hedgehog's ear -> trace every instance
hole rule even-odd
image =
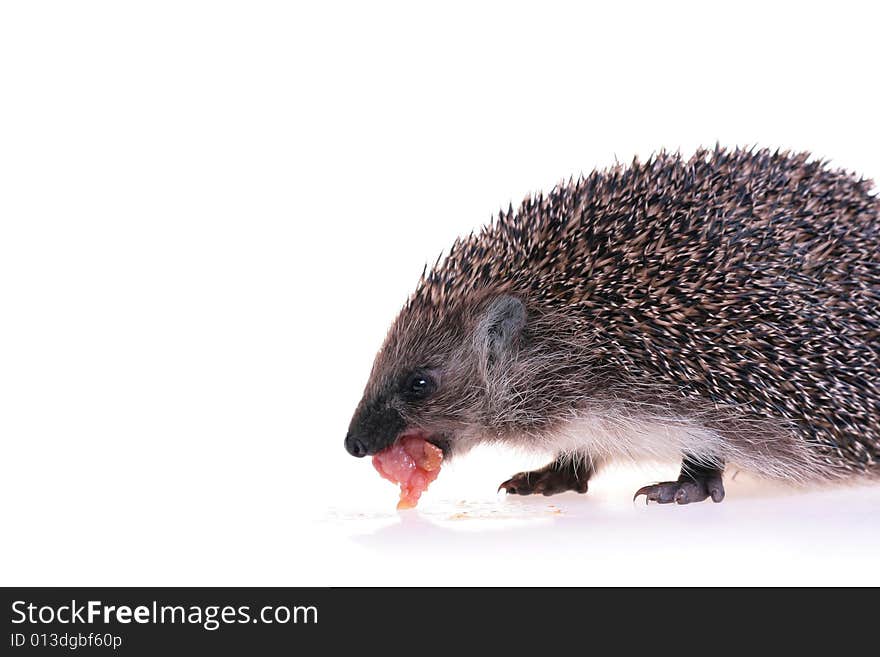
[[[488,306],[479,321],[475,337],[475,344],[481,357],[481,361],[487,365],[499,360],[504,360],[515,350],[526,323],[526,309],[524,304],[520,299],[506,295],[495,298]]]

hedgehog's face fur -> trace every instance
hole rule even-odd
[[[499,388],[507,388],[525,337],[527,314],[525,302],[515,296],[496,294],[475,295],[472,301],[440,307],[410,304],[399,315],[375,361],[364,395],[352,419],[344,445],[355,456],[374,454],[389,446],[404,435],[419,435],[441,448],[446,456],[464,451],[478,441],[492,438],[499,430],[493,426],[493,418],[498,416],[495,402]]]

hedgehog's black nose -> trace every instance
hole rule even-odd
[[[345,447],[350,454],[358,458],[366,456],[367,452],[367,448],[363,441],[353,435],[350,431],[345,438]]]

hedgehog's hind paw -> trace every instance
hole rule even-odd
[[[682,479],[672,482],[663,482],[642,487],[634,494],[633,502],[641,495],[646,495],[646,504],[653,501],[663,504],[675,503],[680,504],[686,504],[703,501],[710,497],[714,503],[722,502],[725,494],[721,475],[689,479]]]

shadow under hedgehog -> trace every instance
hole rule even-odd
[[[767,477],[806,482],[880,473],[880,204],[870,182],[811,159],[808,154],[718,148],[699,151],[688,160],[664,152],[645,162],[598,171],[504,211],[481,232],[455,242],[447,257],[426,273],[387,334],[344,442],[348,451],[358,457],[380,453],[404,437],[421,436],[449,458],[483,442],[529,447],[555,455],[553,462],[538,471],[518,473],[500,485],[511,494],[587,492],[589,478],[604,464],[615,459],[681,459],[679,479],[646,486],[637,491],[651,501],[682,504],[724,497],[722,473],[727,464]]]

